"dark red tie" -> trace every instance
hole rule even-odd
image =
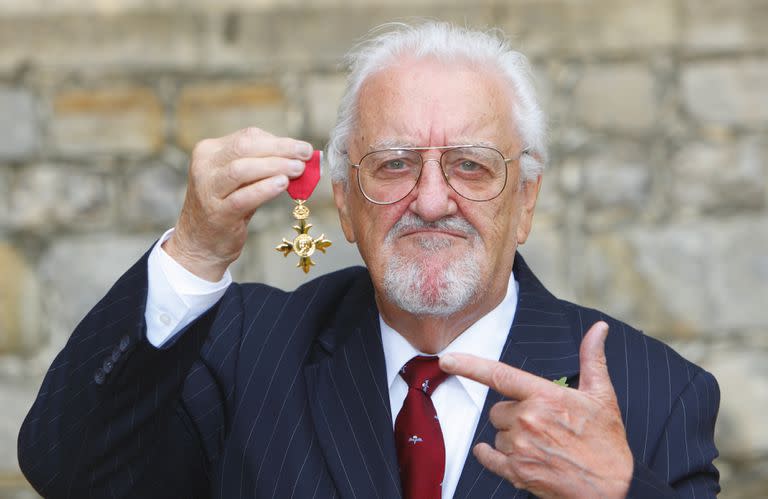
[[[406,363],[400,371],[400,375],[408,385],[409,389],[395,423],[395,437],[404,499],[440,499],[445,467],[445,449],[441,427],[430,395],[449,375],[440,370],[437,357],[417,356]]]

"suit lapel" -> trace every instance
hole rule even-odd
[[[519,284],[518,302],[514,320],[500,359],[504,363],[548,379],[554,380],[565,376],[573,387],[579,370],[578,355],[578,341],[574,335],[579,331],[574,331],[560,302],[549,293],[527,267],[521,255],[517,253],[513,269],[515,277]],[[526,497],[528,493],[517,489],[510,483],[482,467],[470,449],[454,497],[459,498]],[[489,409],[504,398],[498,393],[489,389],[474,437],[472,447],[481,441],[493,444],[496,432],[489,420]]]
[[[313,420],[321,448],[338,491],[342,498],[389,498],[400,497],[400,488],[383,351],[371,283],[367,280],[359,288],[350,290],[349,297],[340,307],[334,326],[322,332],[318,337],[318,360],[304,369]]]

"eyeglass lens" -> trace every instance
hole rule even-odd
[[[445,150],[441,157],[441,166],[448,183],[458,194],[471,200],[484,201],[496,197],[503,189],[506,182],[507,167],[503,157],[500,152],[492,148],[476,146]],[[415,186],[419,178],[423,164],[422,156],[418,151],[403,149],[374,151],[365,156],[360,162],[359,181],[363,193],[374,202],[385,203],[392,203],[404,198]]]

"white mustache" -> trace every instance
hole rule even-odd
[[[403,233],[408,231],[424,229],[439,230],[443,230],[462,233],[468,236],[477,236],[479,232],[464,217],[455,216],[445,217],[439,220],[432,222],[426,222],[417,215],[411,212],[406,212],[393,226],[387,234],[386,241],[391,242],[394,238]]]

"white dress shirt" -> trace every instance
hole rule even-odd
[[[445,473],[443,481],[442,498],[449,499],[453,496],[467,457],[488,390],[487,386],[464,377],[450,376],[433,391],[432,397],[443,435],[446,453]],[[486,359],[499,360],[510,329],[516,309],[518,289],[513,275],[511,275],[505,298],[499,305],[472,325],[437,355],[453,352],[469,353]],[[408,389],[407,384],[398,374],[403,365],[416,355],[431,355],[418,351],[402,336],[383,321],[380,316],[380,322],[393,424],[404,402]]]
[[[215,304],[225,293],[232,280],[228,269],[220,281],[214,283],[203,279],[190,272],[166,253],[161,246],[172,234],[174,229],[167,230],[153,248],[148,258],[148,294],[145,315],[147,327],[147,336],[150,343],[156,347],[161,347],[176,334]]]
[[[165,252],[160,245],[172,235],[173,228],[164,234],[150,253],[148,260],[148,295],[145,313],[148,340],[156,347],[162,347],[187,325],[205,312],[221,298],[232,280],[228,270],[220,281],[214,283],[200,278],[188,271]],[[450,376],[432,393],[432,400],[441,425],[446,451],[446,462],[442,493],[442,499],[451,499],[457,486],[487,394],[488,387],[463,377]],[[467,353],[493,360],[499,360],[516,311],[518,288],[517,283],[511,274],[505,298],[499,305],[472,325],[437,355],[453,352]],[[408,389],[406,382],[397,374],[402,366],[415,355],[428,355],[417,350],[404,338],[380,318],[380,324],[393,424],[403,404]]]

